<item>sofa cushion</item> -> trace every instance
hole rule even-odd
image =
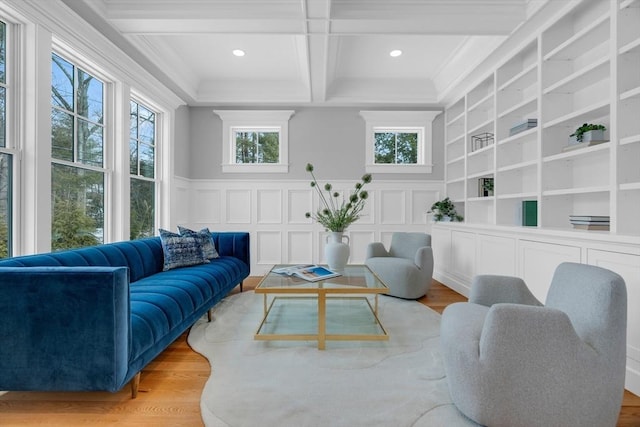
[[[211,259],[218,258],[219,256],[214,243],[213,238],[209,229],[205,228],[197,232],[182,226],[178,226],[179,233],[183,236],[191,236],[196,238],[200,241],[204,254],[207,259]]]
[[[183,236],[160,228],[160,236],[162,244],[164,257],[164,265],[163,270],[165,271],[180,267],[191,266],[209,262],[204,254],[200,239],[190,235]]]

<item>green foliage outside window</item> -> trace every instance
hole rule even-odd
[[[149,109],[132,100],[130,106],[130,221],[130,240],[155,235],[155,150],[156,114]]]
[[[279,163],[279,132],[239,131],[235,132],[236,150],[236,163],[240,164],[249,163]]]
[[[418,134],[414,132],[402,133],[404,132],[375,132],[375,164],[418,164]]]

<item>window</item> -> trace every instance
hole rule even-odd
[[[422,112],[418,111],[360,111],[366,123],[366,171],[370,173],[432,173],[432,121],[441,112],[437,111]]]
[[[265,172],[284,173],[288,172],[288,122],[294,111],[270,110],[261,111],[249,110],[215,110],[214,112],[223,120],[222,168],[223,172]]]
[[[7,141],[7,96],[8,88],[6,72],[7,68],[7,24],[0,20],[0,258],[8,257],[12,255],[12,231],[13,169],[13,157],[11,144]]]
[[[52,178],[52,249],[56,250],[93,245],[104,242],[104,202],[105,186],[104,149],[104,83],[92,75],[58,55],[52,54],[51,116]]]
[[[155,235],[156,211],[155,207],[156,195],[156,176],[155,172],[156,144],[156,113],[149,108],[135,101],[130,101],[130,108],[130,197],[130,240]]]

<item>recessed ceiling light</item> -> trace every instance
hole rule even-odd
[[[388,54],[392,57],[397,57],[401,55],[402,55],[402,50],[396,49],[394,50],[393,50]]]
[[[239,49],[234,49],[232,52],[234,56],[241,57],[245,55],[245,52],[243,50]]]

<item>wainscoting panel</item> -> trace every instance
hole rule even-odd
[[[478,237],[478,244],[477,265],[476,274],[493,274],[513,276],[517,276],[516,249],[516,238],[500,237],[480,234]]]
[[[317,192],[309,186],[309,180],[187,180],[179,178],[176,193],[182,195],[176,214],[181,223],[195,229],[208,227],[213,231],[248,231],[251,235],[251,275],[265,274],[274,264],[287,263],[324,263],[324,248],[327,234],[323,227],[311,219],[305,217],[305,213],[315,211],[321,202]],[[393,232],[430,232],[431,224],[427,221],[426,212],[442,193],[443,185],[439,182],[405,180],[401,181],[386,181],[376,180],[374,175],[374,181],[366,186],[369,195],[359,220],[347,229],[351,252],[350,263],[361,263],[365,261],[367,243],[381,240],[388,249]],[[339,201],[353,190],[356,181],[328,180],[340,194]],[[183,195],[188,191],[187,201]]]
[[[257,191],[257,224],[282,224],[282,190],[267,190],[261,189]]]

